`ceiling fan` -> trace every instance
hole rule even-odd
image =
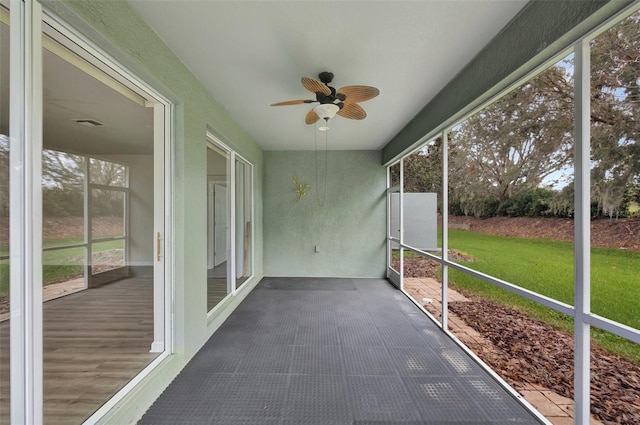
[[[316,100],[306,99],[298,99],[274,103],[270,106],[283,106],[317,102],[320,104],[309,111],[305,118],[306,124],[313,124],[322,118],[327,121],[337,114],[345,118],[359,120],[366,118],[366,113],[362,107],[356,103],[372,99],[379,94],[379,90],[375,87],[360,85],[345,86],[337,90],[335,88],[328,85],[333,80],[334,74],[326,71],[319,74],[319,80],[309,77],[302,77],[301,82],[306,89],[315,94]]]

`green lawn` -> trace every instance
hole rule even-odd
[[[480,234],[465,231],[449,230],[449,247],[474,258],[474,261],[461,263],[474,269],[569,304],[573,305],[573,243],[536,239],[527,239]],[[599,315],[636,328],[640,328],[640,253],[613,249],[591,248],[591,310]],[[474,292],[493,300],[513,306],[557,327],[573,332],[573,322],[571,318],[529,301],[509,292],[452,269],[449,274],[452,285]],[[592,334],[598,343],[604,347],[640,363],[640,347],[614,335],[595,329]]]

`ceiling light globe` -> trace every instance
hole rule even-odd
[[[340,110],[339,106],[331,103],[321,104],[314,108],[314,112],[322,119],[326,121],[334,117],[339,110]]]

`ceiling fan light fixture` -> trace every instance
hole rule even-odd
[[[330,103],[325,104],[321,104],[315,107],[314,110],[318,117],[327,121],[335,116],[340,109],[338,105]]]

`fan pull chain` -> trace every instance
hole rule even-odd
[[[324,192],[322,198],[322,203],[320,200],[320,189],[318,175],[318,159],[317,136],[318,131],[316,122],[316,128],[314,133],[315,145],[316,179],[316,188],[317,186],[316,195],[316,199],[320,207],[323,207],[326,201],[327,185],[328,153],[327,154],[328,146],[328,131],[325,131],[325,159],[324,182]]]

